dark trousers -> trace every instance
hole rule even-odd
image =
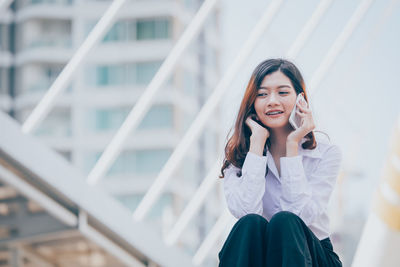
[[[255,214],[249,214],[239,219],[232,229],[219,254],[219,267],[306,267],[340,267],[343,265],[334,251],[329,238],[319,240],[305,224],[300,217],[290,212],[282,211],[274,215],[269,222],[262,216]]]

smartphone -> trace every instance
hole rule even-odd
[[[296,99],[296,103],[293,109],[289,118],[289,122],[292,126],[295,130],[296,129],[300,128],[301,124],[301,117],[295,112],[298,110],[297,105],[303,98],[304,101],[304,98],[302,94],[299,94]]]

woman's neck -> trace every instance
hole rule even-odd
[[[281,156],[286,155],[286,144],[287,136],[293,131],[292,126],[288,125],[286,126],[281,128],[269,129],[270,133],[270,138],[269,136],[271,143],[270,150],[271,154]]]

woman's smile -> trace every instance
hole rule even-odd
[[[254,103],[254,108],[257,114],[265,125],[270,128],[280,128],[286,126],[288,123],[289,115],[286,111],[292,110],[295,104],[296,98],[296,93],[289,78],[279,71],[277,71],[265,76],[257,92],[257,96]]]
[[[276,118],[281,116],[282,115],[284,114],[282,113],[278,113],[276,114],[268,114],[270,115],[267,114],[268,117],[272,118]]]

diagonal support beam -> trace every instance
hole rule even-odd
[[[206,197],[209,192],[217,182],[217,178],[218,170],[222,162],[218,160],[211,169],[206,177],[201,184],[180,216],[170,232],[168,234],[165,240],[167,245],[171,245],[175,244],[179,237],[190,221],[192,217],[196,214],[203,203]]]
[[[11,4],[14,1],[12,0],[0,0],[0,14],[1,16],[3,12],[7,10],[7,9]]]
[[[268,7],[260,20],[250,34],[246,42],[229,68],[217,85],[214,91],[202,108],[192,124],[160,172],[158,176],[139,204],[133,215],[134,220],[139,221],[143,219],[151,207],[157,200],[176,167],[182,160],[185,154],[189,149],[191,145],[201,133],[201,129],[203,129],[212,113],[217,106],[220,100],[228,89],[228,87],[235,77],[236,73],[241,70],[243,64],[247,59],[257,44],[257,42],[270,24],[270,23],[278,11],[283,1],[281,0],[274,0]]]
[[[320,83],[323,79],[334,62],[355,30],[366,13],[374,0],[363,0],[357,7],[350,19],[345,26],[335,41],[322,61],[313,75],[308,87],[310,88],[309,91],[311,96],[314,96]]]
[[[34,109],[22,126],[22,132],[27,133],[32,133],[45,118],[48,114],[53,106],[57,98],[63,91],[67,87],[73,76],[82,64],[91,50],[95,47],[100,40],[106,33],[116,19],[117,13],[123,6],[126,0],[114,0],[101,18],[89,34],[88,36],[61,72],[39,103]]]
[[[314,31],[323,16],[329,8],[333,0],[324,0],[319,3],[319,4],[316,9],[299,34],[298,34],[296,39],[286,54],[287,59],[288,58],[295,58],[299,53],[311,35]]]
[[[170,75],[173,69],[190,43],[197,35],[211,11],[216,4],[217,0],[206,0],[202,5],[197,13],[167,57],[148,86],[145,91],[127,117],[120,128],[107,147],[88,176],[87,182],[92,185],[97,183],[99,179],[103,177],[116,159],[120,152],[124,143],[136,128],[144,117],[144,116],[149,109],[153,100],[154,96]]]
[[[221,216],[220,216],[207,236],[204,240],[195,254],[192,261],[194,265],[198,266],[201,265],[204,260],[219,237],[220,233],[228,228],[228,229],[233,225],[236,220],[230,213],[226,208],[224,212]]]

